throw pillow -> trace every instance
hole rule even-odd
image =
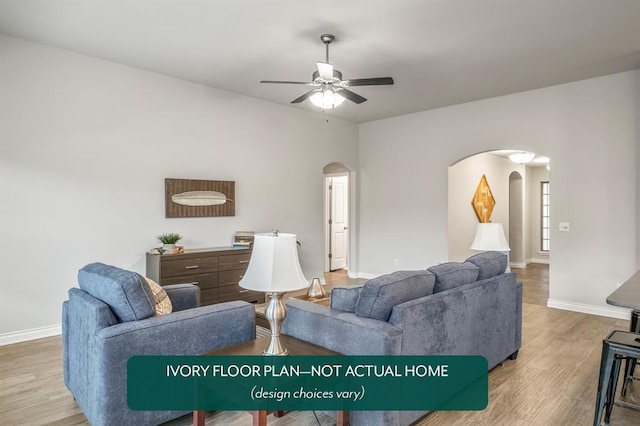
[[[152,291],[144,278],[137,273],[101,263],[92,263],[82,268],[78,273],[78,280],[80,288],[91,295],[107,304],[120,322],[140,320],[153,316],[155,312],[155,304]]]
[[[149,278],[145,278],[150,287],[152,291],[155,303],[155,316],[165,315],[172,312],[172,305],[171,301],[166,292],[159,284]]]
[[[435,275],[435,280],[434,293],[436,293],[450,289],[462,285],[474,282],[478,279],[479,267],[469,262],[448,262],[428,268],[429,271]]]
[[[388,321],[392,311],[393,307],[401,303],[429,295],[433,293],[434,283],[434,277],[430,272],[423,270],[417,271],[397,271],[391,274],[381,276],[368,281],[364,285],[355,308],[356,316],[372,318],[384,321]]]
[[[355,312],[355,308],[363,286],[347,286],[345,287],[335,287],[331,290],[330,307],[333,309],[349,312]]]
[[[507,266],[507,255],[501,252],[493,251],[488,251],[471,256],[466,261],[474,264],[479,267],[479,274],[477,279],[481,280],[489,278],[505,273]]]

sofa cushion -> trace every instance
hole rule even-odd
[[[146,280],[151,289],[154,298],[155,308],[155,316],[165,315],[171,313],[172,313],[173,308],[171,300],[168,296],[167,292],[159,284],[147,277],[145,277]]]
[[[348,312],[355,312],[355,308],[363,287],[364,286],[347,286],[343,287],[334,287],[331,291],[330,308]]]
[[[139,320],[151,317],[155,314],[155,304],[153,294],[146,280],[137,273],[101,263],[92,263],[82,268],[78,274],[78,281],[81,289],[107,304],[120,322],[125,322]]]
[[[436,293],[450,289],[455,287],[477,281],[479,271],[479,267],[469,262],[448,262],[428,268],[428,270],[435,275],[435,280],[434,293]]]
[[[507,256],[505,253],[494,251],[489,251],[481,253],[472,256],[467,259],[466,262],[470,262],[479,267],[478,280],[481,280],[494,277],[505,272],[507,267]]]
[[[388,320],[391,314],[393,307],[401,303],[429,295],[433,293],[435,278],[429,271],[422,270],[418,271],[399,271],[372,279],[366,282],[361,291],[355,309],[356,316],[372,318],[384,321]]]

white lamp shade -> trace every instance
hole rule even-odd
[[[510,248],[506,239],[502,223],[478,223],[475,237],[471,246],[471,250],[488,251],[492,250],[499,251],[510,251]]]
[[[269,233],[255,235],[252,254],[248,268],[239,284],[243,288],[256,291],[267,292],[286,292],[306,288],[309,284],[300,267],[297,249],[297,240],[295,234],[280,233],[276,235]]]

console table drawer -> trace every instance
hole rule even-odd
[[[251,255],[250,252],[246,254],[230,255],[223,255],[219,256],[219,270],[222,271],[241,269],[246,269],[249,263]]]
[[[165,261],[161,263],[161,274],[163,278],[169,277],[189,275],[192,274],[201,274],[210,272],[214,272],[218,270],[218,257],[197,257],[195,258],[178,258]]]
[[[219,301],[221,302],[235,300],[243,300],[252,302],[253,301],[260,303],[264,302],[264,293],[260,292],[252,291],[241,288],[238,284],[221,287],[219,287]]]
[[[215,288],[211,289],[201,290],[200,295],[200,306],[215,304],[219,302],[218,292],[218,288]]]
[[[238,285],[240,281],[244,275],[246,271],[245,269],[240,269],[236,270],[221,271],[218,273],[219,281],[219,286]]]
[[[216,273],[212,274],[205,274],[184,276],[180,277],[176,277],[168,278],[163,280],[162,285],[183,284],[194,284],[199,286],[203,290],[218,287],[218,277]]]

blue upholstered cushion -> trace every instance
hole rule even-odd
[[[505,272],[507,267],[507,256],[505,253],[494,251],[489,251],[481,253],[472,256],[467,259],[466,262],[470,262],[479,267],[478,280],[481,280],[494,277]]]
[[[384,321],[388,320],[391,314],[393,307],[401,303],[429,295],[433,293],[435,278],[429,271],[421,270],[417,271],[398,271],[391,274],[381,276],[370,280],[365,283],[361,292],[355,308],[355,314],[358,316],[372,318]]]
[[[80,288],[91,295],[107,304],[120,322],[134,321],[152,317],[155,313],[155,304],[153,294],[145,279],[137,273],[101,263],[92,263],[82,268],[77,275]]]
[[[450,289],[455,287],[477,281],[479,270],[478,266],[468,262],[448,262],[428,268],[428,270],[435,275],[435,280],[434,293],[436,293]]]
[[[334,287],[331,291],[330,308],[348,312],[355,312],[355,308],[363,287],[364,286],[348,286],[344,287]]]

